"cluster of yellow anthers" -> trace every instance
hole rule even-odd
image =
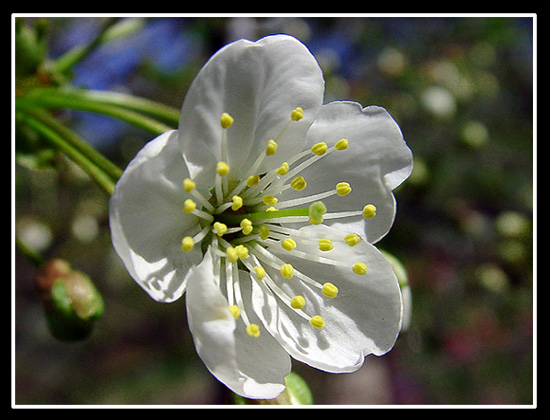
[[[210,244],[219,258],[221,280],[220,287],[226,287],[229,309],[236,320],[240,318],[245,322],[247,334],[255,338],[261,334],[259,326],[250,322],[243,307],[239,281],[239,272],[243,268],[249,272],[251,277],[263,282],[282,302],[293,309],[314,327],[320,329],[326,325],[324,319],[318,315],[310,316],[305,313],[306,299],[300,295],[290,297],[265,270],[264,266],[277,270],[284,279],[297,279],[317,288],[328,298],[336,298],[339,291],[337,286],[329,282],[321,284],[282,260],[270,251],[270,247],[279,246],[299,257],[310,259],[310,255],[298,249],[294,238],[299,238],[299,231],[285,224],[309,222],[317,226],[325,219],[343,218],[362,214],[367,220],[376,216],[376,206],[369,204],[359,211],[327,213],[325,205],[320,201],[333,195],[344,196],[352,191],[348,182],[339,182],[333,190],[280,202],[278,196],[289,188],[302,192],[307,186],[307,181],[298,173],[334,151],[342,151],[348,148],[348,139],[340,139],[332,148],[323,142],[315,144],[312,148],[299,154],[288,162],[284,162],[276,169],[263,174],[257,173],[263,162],[276,154],[279,140],[289,125],[303,118],[303,109],[297,108],[291,112],[290,121],[277,138],[268,141],[264,153],[260,154],[243,180],[230,180],[235,187],[229,188],[230,167],[227,163],[227,131],[235,121],[227,112],[221,116],[220,123],[222,127],[221,161],[217,163],[214,188],[208,188],[212,195],[207,198],[197,190],[195,182],[188,178],[183,181],[183,190],[193,197],[185,200],[184,212],[198,216],[202,229],[196,235],[183,237],[181,248],[184,252],[188,252],[204,240]],[[334,248],[332,239],[321,237],[318,241],[319,250],[327,253]],[[357,275],[364,275],[367,271],[367,264],[357,261],[350,269]],[[357,234],[350,234],[342,238],[348,246],[356,246],[361,240]],[[334,259],[318,257],[316,261],[339,266],[345,264]]]

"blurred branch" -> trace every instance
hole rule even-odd
[[[45,111],[36,109],[17,103],[16,108],[16,118],[18,122],[28,125],[39,133],[52,144],[58,148],[70,159],[74,162],[90,176],[109,196],[113,193],[116,180],[120,177],[121,170],[109,161],[102,155],[89,146],[78,136],[59,122]]]
[[[53,66],[56,71],[60,73],[65,73],[99,46],[113,39],[131,34],[139,30],[143,27],[143,19],[129,19],[121,20],[121,18],[108,18],[105,22],[98,35],[92,41],[85,45],[79,45],[68,51],[53,62]]]
[[[155,101],[123,93],[107,91],[98,91],[66,87],[61,89],[47,87],[34,90],[24,97],[26,98],[39,101],[46,106],[55,106],[66,103],[73,104],[80,104],[87,103],[92,104],[96,107],[104,105],[111,106],[116,106],[128,110],[143,113],[152,117],[158,118],[175,127],[179,124],[180,111],[179,110]]]
[[[41,94],[28,94],[23,97],[17,98],[18,103],[28,106],[51,108],[67,108],[96,113],[105,115],[125,121],[133,125],[158,135],[159,135],[174,128],[157,121],[142,114],[113,104],[91,100],[83,95],[63,95],[61,90],[51,89],[41,89]],[[47,90],[47,94],[43,93]]]

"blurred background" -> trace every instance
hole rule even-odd
[[[533,18],[495,17],[366,17],[352,18],[246,17],[158,18],[139,19],[140,31],[101,46],[75,67],[73,86],[127,92],[180,108],[186,91],[201,66],[220,47],[239,38],[256,39],[275,32],[294,35],[309,47],[323,69],[326,85],[325,101],[346,99],[385,107],[397,120],[416,160],[411,178],[395,191],[398,207],[395,226],[378,246],[399,258],[408,271],[413,303],[411,322],[390,353],[380,358],[369,356],[361,370],[352,374],[332,375],[293,361],[293,369],[308,382],[317,404],[533,404]],[[22,164],[15,167],[16,233],[20,239],[49,258],[62,257],[92,278],[105,300],[105,312],[88,339],[73,343],[59,342],[49,334],[38,293],[32,284],[37,271],[23,256],[15,254],[15,403],[20,404],[222,404],[231,402],[227,390],[210,375],[196,354],[187,325],[184,298],[172,304],[157,304],[132,281],[111,246],[108,222],[108,197],[74,165],[63,160],[57,169],[32,170]],[[123,169],[141,147],[154,136],[120,121],[82,112],[66,112],[67,124]],[[95,37],[104,18],[46,18],[49,55],[53,58]]]

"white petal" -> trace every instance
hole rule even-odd
[[[117,183],[110,201],[110,224],[113,245],[134,280],[157,301],[170,302],[180,297],[185,292],[186,276],[189,268],[200,260],[200,250],[195,250],[187,253],[181,252],[181,241],[184,236],[195,233],[199,228],[196,218],[183,212],[184,194],[182,184],[183,179],[188,176],[187,168],[179,152],[176,131],[170,131],[150,141],[136,156],[130,163]]]
[[[207,172],[197,179],[201,182],[213,176],[216,163],[221,159],[221,146],[222,130],[220,122],[221,113],[228,112],[234,119],[234,124],[227,129],[230,175],[235,179],[241,178],[259,154],[264,152],[268,141],[275,138],[290,121],[290,112],[297,107],[304,109],[304,119],[292,123],[279,143],[278,159],[267,159],[262,169],[278,167],[283,159],[287,159],[302,150],[305,140],[305,133],[321,107],[324,89],[322,73],[315,59],[303,44],[294,38],[284,35],[265,37],[257,42],[240,40],[226,46],[216,53],[205,65],[197,75],[185,97],[180,120],[180,144],[193,178],[197,178],[202,171]]]
[[[343,137],[349,140],[349,149],[334,152],[308,168],[302,174],[308,183],[307,187],[301,195],[316,193],[334,189],[338,182],[349,182],[353,190],[350,194],[343,197],[336,196],[323,200],[329,211],[343,211],[360,210],[367,204],[374,204],[377,209],[376,217],[365,222],[361,216],[344,220],[337,219],[326,223],[356,224],[345,230],[353,231],[362,226],[369,242],[374,243],[381,239],[390,229],[395,217],[395,201],[392,191],[409,176],[412,169],[412,154],[404,141],[399,127],[390,115],[383,108],[372,106],[365,108],[354,102],[332,102],[323,106],[317,119],[308,132],[306,148],[324,140],[330,147]],[[287,194],[290,198],[301,194],[289,190]]]
[[[302,295],[307,302],[303,309],[308,316],[320,315],[327,324],[320,330],[314,328],[294,310],[283,304],[261,287],[254,287],[254,303],[256,311],[267,327],[293,357],[314,367],[331,372],[349,372],[357,370],[362,364],[365,356],[370,354],[381,355],[392,349],[401,327],[402,309],[401,291],[391,265],[374,246],[364,241],[351,248],[343,240],[342,233],[330,227],[320,225],[304,227],[300,230],[304,237],[294,237],[297,244],[296,250],[309,253],[307,260],[297,255],[296,251],[286,252],[274,247],[271,251],[285,262],[292,264],[295,270],[305,274],[319,283],[331,282],[340,289],[336,298],[329,298],[323,295],[319,288],[307,284],[296,274],[289,280],[282,278],[276,269],[267,269],[268,273],[289,296]],[[320,252],[316,242],[319,237],[332,238],[334,249],[328,252]],[[362,276],[354,273],[351,268],[355,262],[367,263],[367,273]],[[345,267],[315,262],[317,255],[345,264]],[[317,239],[312,242],[308,237]]]
[[[288,355],[265,329],[256,339],[247,335],[242,320],[235,321],[228,308],[228,302],[219,289],[219,276],[211,252],[207,252],[201,264],[191,270],[186,296],[188,320],[197,352],[207,367],[215,377],[236,393],[245,397],[267,399],[274,398],[284,390],[284,377],[290,372],[290,360]],[[250,322],[260,322],[251,317]],[[249,300],[249,292],[243,291]]]

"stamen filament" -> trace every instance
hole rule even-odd
[[[277,297],[284,303],[291,308],[302,317],[307,320],[311,319],[300,309],[295,308],[291,305],[292,300],[273,280],[270,276],[266,274],[259,283],[262,288],[271,290],[274,294]],[[250,272],[254,271],[254,265],[249,262],[244,262]],[[253,256],[254,263],[257,266],[261,266],[259,261],[257,257]]]
[[[194,242],[194,243],[198,243],[211,231],[212,227],[211,225],[207,225],[198,233],[192,238]]]
[[[241,291],[240,286],[238,266],[237,264],[232,264],[233,276],[237,281],[233,281],[233,288],[235,296],[236,305],[238,306],[241,311],[241,317],[247,327],[251,324],[244,308],[243,300]]]
[[[221,146],[221,161],[226,162],[228,161],[227,141],[227,129],[223,128],[225,129],[222,129]]]
[[[299,230],[278,225],[266,224],[266,225],[270,230],[269,238],[273,238],[283,240],[289,237],[299,238],[301,243],[310,244],[318,244],[319,239],[324,238],[320,234],[317,238],[309,236],[305,236],[301,235]]]
[[[285,263],[269,251],[262,246],[256,243],[251,246],[251,250],[254,255],[262,261],[273,268],[280,269],[280,267],[285,265]],[[308,276],[297,270],[293,267],[293,277],[296,277],[309,284],[317,288],[322,289],[322,285]],[[314,256],[303,252],[299,252],[295,250],[293,250],[294,255],[307,259]],[[331,264],[334,261],[321,257],[318,258],[328,261],[329,264],[336,265],[336,264]],[[345,266],[344,264],[337,264],[340,265]]]
[[[265,190],[267,191],[267,186],[272,183],[274,179],[278,176],[277,169],[270,171],[262,178],[258,184],[250,188],[241,195],[243,199],[248,199],[246,198],[254,197],[261,193]]]
[[[226,279],[226,286],[227,298],[229,306],[232,306],[236,303],[234,303],[233,272],[233,264],[228,264],[226,261],[225,265]]]
[[[207,210],[207,211],[212,212],[216,209],[214,207],[198,190],[194,189],[189,192],[199,201]]]
[[[240,183],[230,192],[229,196],[237,195],[247,186],[248,178],[256,174],[259,168],[267,156],[266,153],[261,153],[257,158],[255,162],[247,172],[246,175]]]
[[[222,213],[228,209],[229,208],[233,206],[233,202],[227,202],[223,204],[222,204],[216,208],[213,212],[214,214],[218,214]]]
[[[251,250],[252,254],[262,261],[270,266],[275,269],[279,270],[281,266],[285,264],[285,263],[266,249],[258,243],[251,244]]]
[[[337,194],[337,190],[331,190],[325,192],[316,194],[306,197],[302,197],[295,199],[285,201],[277,203],[277,207],[280,209],[288,208],[289,207],[300,206],[314,201],[318,201],[332,196]]]
[[[201,210],[197,209],[195,209],[190,213],[192,214],[207,221],[208,222],[212,222],[214,219],[214,217],[210,214]]]
[[[235,244],[242,244],[248,242],[254,241],[260,238],[260,234],[255,234],[257,235],[251,235],[238,238],[232,241],[234,245]]]
[[[327,213],[322,217],[327,220],[330,219],[344,218],[362,215],[362,211],[349,211],[345,212],[337,212]]]
[[[304,156],[313,155],[300,164],[294,168],[290,170],[283,176],[279,180],[272,183],[266,191],[272,188],[280,188],[281,184],[285,182],[287,179],[291,178],[293,179],[299,173],[319,160],[327,156],[336,149],[333,145],[332,147],[328,148],[326,152],[320,155],[314,154],[309,150],[301,153],[296,158],[300,158]],[[292,163],[296,162],[299,159],[294,159]],[[289,161],[289,165],[291,164]]]
[[[222,184],[223,182],[222,177],[218,174],[217,173],[215,179],[215,183],[216,203],[218,208],[222,203],[224,197],[223,194],[223,188]]]

